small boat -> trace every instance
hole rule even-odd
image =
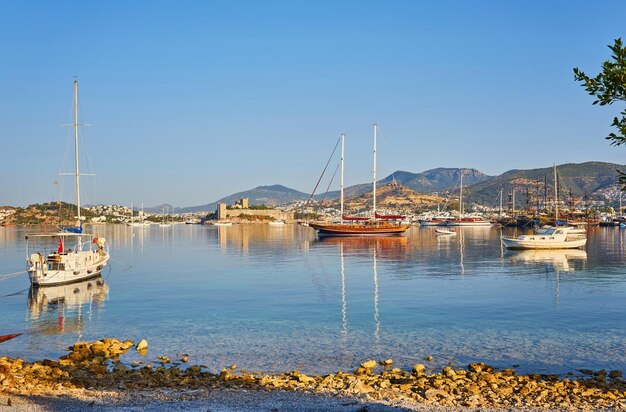
[[[216,226],[232,226],[232,222],[228,221],[224,221],[222,222],[215,222],[211,225]]]
[[[450,218],[452,217],[439,217],[435,216],[435,217],[428,219],[422,219],[418,220],[420,226],[446,226],[446,222],[452,219]]]
[[[166,228],[171,226],[171,224],[167,223],[166,220],[165,210],[163,210],[162,216],[163,214],[163,219],[162,223],[159,224],[159,227]]]
[[[480,217],[460,217],[462,218],[448,220],[446,223],[446,226],[462,226],[479,227],[484,227],[493,225],[490,221]]]
[[[277,220],[275,221],[271,221],[267,223],[271,226],[285,226],[285,222],[282,220]]]
[[[575,236],[573,237],[567,235],[571,228],[564,227],[560,228],[556,227],[547,229],[545,233],[541,234],[523,235],[516,238],[506,237],[501,237],[502,244],[508,249],[564,249],[579,248],[584,247],[587,241],[586,237]]]
[[[444,229],[435,229],[436,234],[441,235],[455,235],[458,234],[454,231],[452,231]]]
[[[19,336],[23,334],[21,333],[16,333],[18,334],[1,335],[0,338],[0,343],[4,342]]]

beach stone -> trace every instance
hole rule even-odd
[[[120,343],[120,345],[123,349],[128,350],[133,347],[134,343],[134,341],[132,340],[125,340],[125,341]]]
[[[379,364],[374,360],[369,360],[362,363],[361,362],[361,367],[365,369],[370,369],[370,370],[376,367]]]
[[[148,343],[146,339],[142,339],[137,345],[135,348],[137,352],[147,352],[148,348]]]
[[[392,365],[393,364],[393,360],[391,359],[386,359],[388,360],[384,360],[380,362],[380,364],[387,367]]]
[[[90,348],[92,354],[105,357],[109,357],[109,351],[107,347],[103,342],[97,341],[92,344]]]
[[[456,373],[451,367],[447,366],[446,366],[442,368],[442,369],[444,376],[449,377],[447,378],[452,378],[456,376]]]
[[[414,375],[420,377],[418,376],[423,376],[425,373],[425,366],[422,364],[418,364],[420,363],[416,364],[415,364],[412,370]]]
[[[468,370],[471,372],[479,373],[484,372],[492,372],[493,368],[492,367],[481,362],[477,363],[470,363],[468,366]]]
[[[427,356],[423,359],[430,362],[431,361],[434,359],[433,356],[429,356],[431,355]]]

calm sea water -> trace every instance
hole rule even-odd
[[[188,352],[192,363],[207,365],[213,372],[233,363],[248,370],[283,371],[298,368],[308,373],[325,373],[349,369],[366,359],[393,359],[397,366],[408,368],[430,354],[435,368],[453,361],[460,365],[479,360],[500,367],[516,366],[520,372],[566,373],[581,368],[626,369],[626,229],[590,228],[587,250],[506,252],[499,243],[500,228],[461,228],[455,237],[437,237],[432,228],[411,228],[405,237],[317,239],[312,229],[293,225],[274,227],[259,224],[224,227],[185,225],[141,229],[115,225],[93,227],[91,232],[106,236],[111,245],[110,270],[104,272],[104,279],[32,291],[25,274],[0,279],[0,335],[25,331],[25,335],[0,345],[0,354],[33,360],[58,357],[75,341],[111,337],[149,341],[150,349],[144,361]],[[25,269],[24,228],[0,228],[0,275]],[[123,358],[129,361],[142,358],[132,350]]]

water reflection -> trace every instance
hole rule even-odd
[[[580,249],[571,249],[567,250],[526,250],[506,253],[511,253],[510,260],[513,263],[521,263],[529,265],[536,264],[540,264],[552,266],[555,271],[570,272],[576,270],[576,266],[581,264],[587,260],[587,251]]]
[[[318,244],[328,246],[338,246],[340,258],[341,296],[341,310],[342,328],[341,332],[342,342],[345,344],[348,338],[348,323],[347,316],[345,256],[371,258],[373,286],[373,311],[374,333],[374,344],[377,351],[380,351],[381,345],[381,324],[379,312],[379,291],[378,258],[394,259],[407,258],[407,239],[404,237],[392,236],[386,237],[382,236],[380,237],[324,237],[317,239]]]
[[[33,287],[29,289],[27,320],[33,332],[51,335],[69,333],[76,333],[79,339],[81,338],[83,323],[90,320],[95,311],[102,308],[108,297],[109,288],[102,276],[75,283],[55,286]]]
[[[527,250],[511,252],[510,262],[515,263],[521,263],[527,265],[543,265],[546,269],[547,274],[549,269],[553,269],[555,273],[555,283],[554,298],[555,304],[559,304],[559,292],[560,276],[561,272],[573,272],[576,270],[581,270],[587,259],[587,251],[580,249],[569,249],[565,250]]]
[[[349,256],[369,256],[375,253],[378,258],[400,260],[408,258],[408,239],[403,236],[373,236],[371,237],[323,237],[315,240],[315,244],[326,245],[335,245],[340,246],[341,250]]]

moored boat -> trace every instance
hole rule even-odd
[[[516,238],[508,237],[501,237],[502,244],[508,249],[562,249],[579,248],[584,247],[587,241],[586,237],[578,236],[568,236],[568,232],[572,229],[565,227],[559,228],[548,228],[544,233],[540,234],[522,235]]]
[[[309,227],[314,228],[319,236],[357,236],[380,235],[400,235],[410,228],[410,225],[393,222],[402,220],[406,216],[396,215],[382,215],[377,213],[376,206],[376,145],[377,125],[374,123],[374,142],[373,195],[373,218],[365,217],[352,217],[344,215],[344,149],[345,133],[341,137],[341,188],[340,192],[341,216],[341,221],[338,223],[317,223],[309,222]],[[347,223],[352,221],[356,223]]]
[[[54,285],[79,281],[99,275],[109,260],[108,246],[105,238],[83,233],[81,213],[80,190],[79,178],[78,129],[78,82],[74,80],[74,121],[72,125],[74,129],[75,167],[75,185],[77,204],[77,227],[65,227],[59,226],[60,232],[26,234],[27,270],[32,285]],[[73,242],[71,247],[67,248],[68,242]]]

